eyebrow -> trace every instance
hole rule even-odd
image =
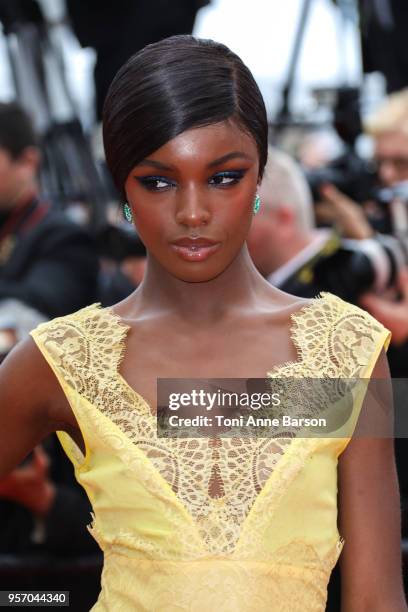
[[[247,155],[246,153],[239,151],[234,151],[219,158],[209,163],[207,167],[211,168],[226,162],[232,159],[236,159],[239,158],[241,159],[252,160],[251,156]]]
[[[153,160],[148,159],[144,159],[137,165],[140,166],[149,166],[162,170],[166,170],[171,171],[169,170],[174,170],[174,167],[166,165],[160,162]]]
[[[226,162],[230,160],[239,158],[241,159],[252,160],[251,156],[250,156],[243,152],[239,151],[234,151],[214,160],[207,165],[207,168],[212,168]],[[143,159],[137,166],[150,166],[157,169],[170,171],[176,169],[172,166],[167,165],[155,160],[149,159]]]

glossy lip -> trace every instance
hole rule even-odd
[[[179,257],[186,261],[203,261],[212,255],[219,248],[221,243],[212,241],[212,240],[201,238],[194,239],[188,238],[182,238],[172,243],[171,242],[171,247]]]

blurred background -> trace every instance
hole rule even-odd
[[[408,49],[405,40],[408,23],[407,0],[238,0],[117,0],[112,4],[91,0],[0,0],[0,359],[39,322],[74,311],[98,300],[105,307],[122,300],[142,282],[146,249],[122,214],[122,205],[105,166],[100,123],[102,105],[110,83],[119,67],[144,45],[174,34],[189,33],[226,43],[251,69],[262,91],[268,111],[270,148],[267,170],[261,188],[262,205],[248,236],[248,246],[256,267],[269,282],[287,292],[308,298],[327,290],[366,309],[394,333],[389,355],[392,377],[408,377]],[[100,550],[87,531],[91,508],[54,436],[50,437],[0,484],[0,588],[70,589],[74,610],[88,610],[98,595],[102,560]],[[408,585],[408,441],[396,439],[396,452],[402,499],[402,549]],[[328,610],[340,610],[340,579],[337,567],[330,584]]]

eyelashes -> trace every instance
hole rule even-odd
[[[166,177],[155,175],[148,175],[150,176],[135,177],[138,182],[146,189],[150,191],[157,192],[166,191],[177,186],[177,183]],[[233,171],[226,171],[215,174],[208,180],[208,184],[218,188],[223,188],[235,185],[242,179],[246,172],[246,170],[235,170]]]
[[[246,171],[242,170],[235,171],[227,171],[215,174],[209,181],[209,184],[211,184],[222,187],[225,186],[233,185],[239,182],[243,177]]]
[[[164,177],[158,176],[147,176],[143,177],[136,177],[139,183],[144,187],[150,191],[163,191],[169,189],[167,188],[175,187],[175,183]]]

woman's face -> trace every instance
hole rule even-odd
[[[210,280],[222,273],[238,254],[248,233],[253,213],[253,203],[257,187],[259,171],[259,156],[255,141],[233,122],[227,121],[205,127],[188,130],[174,138],[133,168],[126,181],[125,186],[128,203],[132,207],[135,226],[148,251],[169,273],[184,281],[199,282]],[[185,244],[174,244],[179,241]]]

